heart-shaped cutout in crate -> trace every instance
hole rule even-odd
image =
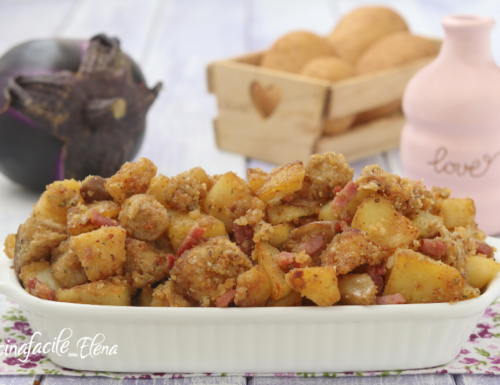
[[[272,84],[264,88],[259,81],[253,81],[250,87],[250,93],[252,101],[254,106],[261,116],[262,118],[266,119],[270,117],[278,106],[281,100],[281,89],[277,86]]]

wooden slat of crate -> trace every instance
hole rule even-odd
[[[337,82],[331,85],[331,94],[329,103],[328,114],[329,118],[337,118],[351,115],[385,105],[401,98],[404,92],[406,85],[416,72],[436,58],[431,56],[417,60],[410,63],[386,70],[366,75],[354,77]]]
[[[366,124],[357,126],[353,129],[341,135],[329,137],[320,137],[314,150],[318,153],[323,153],[328,151],[332,151],[343,154],[348,162],[353,162],[398,146],[401,132],[405,121],[403,114],[397,114],[385,118],[381,118]]]
[[[282,163],[298,159],[306,160],[312,152],[317,139],[321,136],[325,102],[329,86],[329,82],[313,79],[305,82],[303,77],[295,75],[277,76],[282,74],[277,71],[262,69],[256,72],[255,67],[233,61],[217,62],[210,66],[208,71],[209,89],[217,95],[219,115],[214,124],[219,148],[237,152],[249,156],[275,163]],[[253,104],[250,89],[254,82],[258,82],[265,88],[272,85],[281,88],[281,100],[272,114],[267,118],[262,117]]]

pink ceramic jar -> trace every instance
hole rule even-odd
[[[437,186],[451,188],[453,197],[471,197],[475,202],[477,212],[476,221],[481,229],[491,235],[500,233],[500,70],[493,60],[490,51],[490,34],[495,22],[490,18],[468,15],[450,15],[441,20],[445,30],[445,39],[437,59],[417,73],[407,86],[403,100],[403,108],[406,120],[401,139],[400,153],[404,176],[418,180],[423,179],[427,187]]]

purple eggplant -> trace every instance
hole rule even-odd
[[[42,190],[52,181],[73,178],[82,181],[87,175],[111,176],[127,161],[132,160],[139,150],[144,136],[146,113],[156,98],[161,86],[161,82],[149,90],[138,64],[120,50],[118,40],[98,34],[89,41],[62,39],[35,40],[16,46],[0,58],[0,89],[4,90],[0,98],[0,172],[15,182],[34,190]]]

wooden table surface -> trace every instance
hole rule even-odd
[[[162,81],[164,89],[150,111],[145,142],[138,156],[149,157],[158,167],[158,172],[170,176],[199,165],[211,174],[233,171],[244,177],[246,168],[257,166],[269,171],[274,165],[218,150],[215,144],[212,122],[217,113],[215,97],[207,93],[205,79],[205,66],[211,61],[269,47],[278,37],[292,30],[305,29],[324,35],[330,31],[341,16],[357,6],[368,4],[387,4],[403,15],[413,32],[436,37],[444,36],[439,20],[445,15],[452,13],[474,13],[500,19],[500,1],[434,0],[141,0],[0,0],[0,55],[14,45],[30,39],[52,37],[88,38],[101,32],[120,38],[123,49],[141,65],[149,85]],[[268,385],[318,383],[335,385],[360,384],[489,384],[500,383],[500,377],[443,374],[439,375],[416,375],[369,378],[258,378],[248,379],[244,377],[200,378],[168,380],[117,380],[98,378],[75,378],[48,376],[0,376],[0,384],[33,384],[36,380],[45,385],[74,384],[165,384],[178,385],[201,384],[231,384]],[[0,174],[0,241],[17,228],[29,215],[38,196],[12,183]],[[395,173],[400,173],[398,149],[353,164],[357,176],[365,164],[379,163],[382,167]],[[500,28],[496,27],[492,36],[493,54],[498,63],[500,56]]]

